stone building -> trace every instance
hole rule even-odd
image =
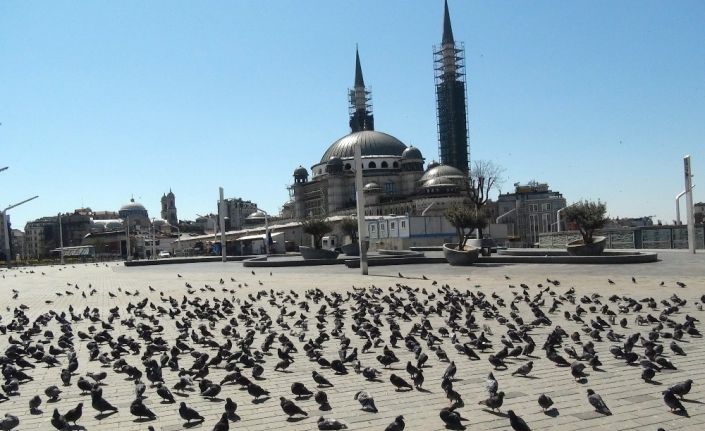
[[[147,209],[141,204],[135,201],[132,197],[129,202],[121,207],[118,213],[119,216],[122,220],[129,221],[129,228],[138,231],[149,231],[151,224]]]
[[[359,54],[356,50],[354,87],[349,90],[349,125],[352,132],[334,141],[323,154],[319,162],[310,167],[310,172],[301,165],[294,172],[294,182],[290,187],[291,202],[284,205],[283,214],[298,219],[311,216],[329,216],[354,213],[356,200],[354,164],[354,147],[361,147],[366,215],[404,214],[409,215],[441,215],[449,205],[470,202],[467,198],[468,147],[467,142],[465,83],[462,79],[462,63],[457,60],[463,49],[454,42],[446,3],[443,30],[443,44],[436,63],[439,125],[439,146],[441,158],[446,164],[431,162],[424,168],[424,157],[418,148],[407,145],[392,135],[375,130],[370,91],[365,85]]]
[[[524,247],[531,247],[538,242],[539,234],[557,230],[557,212],[566,206],[566,200],[560,192],[550,190],[548,184],[533,181],[523,186],[516,182],[514,193],[499,194],[496,204],[498,215],[497,222],[502,222],[508,224],[508,234],[515,244]]]
[[[175,202],[175,197],[174,193],[170,189],[169,193],[162,196],[161,201],[161,218],[173,226],[177,226],[178,224],[177,210]]]
[[[226,219],[225,222],[226,230],[238,230],[243,229],[247,217],[254,213],[258,210],[257,204],[250,201],[239,198],[233,198],[229,199],[224,199],[224,203],[225,207],[224,211]]]

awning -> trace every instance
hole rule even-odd
[[[264,234],[258,234],[256,235],[249,235],[241,237],[236,239],[236,241],[251,240],[262,240],[266,239]],[[279,235],[284,234],[281,232],[273,232],[275,233],[270,232],[270,235],[272,238]]]

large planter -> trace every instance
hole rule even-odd
[[[300,246],[299,250],[302,256],[306,260],[313,260],[336,259],[339,253],[337,251],[324,249],[317,249],[310,247],[304,246]]]
[[[602,236],[593,236],[593,242],[586,245],[582,239],[572,241],[567,244],[567,251],[570,256],[597,256],[602,254],[606,245],[606,237]]]
[[[479,249],[482,256],[490,256],[493,250],[496,252],[497,248],[496,242],[491,238],[483,238],[481,239],[468,239],[466,244]]]
[[[342,253],[346,255],[347,256],[360,256],[359,242],[354,242],[352,243],[341,246]]]
[[[455,266],[470,265],[478,261],[479,257],[480,249],[466,244],[463,250],[457,250],[457,244],[453,243],[443,244],[443,252],[445,257],[449,264]]]

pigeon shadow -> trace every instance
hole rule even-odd
[[[520,377],[527,379],[533,380],[535,379],[539,379],[540,377],[532,375],[521,375]]]
[[[448,424],[445,425],[446,429],[453,430],[466,430],[467,427],[461,424],[454,425]]]
[[[558,417],[560,413],[559,412],[557,408],[554,407],[550,409],[545,411],[544,410],[544,414],[548,416],[553,418]]]
[[[680,400],[683,402],[699,404],[705,404],[705,403],[702,402],[697,400],[691,399],[686,399],[684,398]]]
[[[262,397],[255,399],[253,399],[252,403],[255,404],[260,404],[265,402],[266,401],[271,397],[268,396],[266,397]]]
[[[43,411],[39,409],[34,408],[30,410],[30,413],[33,415],[40,415],[44,413]]]
[[[228,419],[232,422],[236,422],[240,420],[241,418],[240,416],[235,413],[230,414],[232,415],[228,415]]]
[[[95,419],[99,420],[99,421],[108,417],[112,416],[112,415],[117,413],[117,411],[110,411],[112,412],[102,413],[101,413],[95,416]]]
[[[137,423],[142,423],[151,421],[156,420],[156,417],[152,418],[148,417],[138,417],[132,422]]]
[[[285,420],[287,420],[287,422],[293,423],[301,421],[308,418],[306,417],[308,416],[299,416],[301,417],[292,418],[294,417],[289,417]]]
[[[496,411],[488,409],[481,409],[486,412],[500,417],[507,418],[508,416],[509,415],[500,411]]]
[[[673,413],[675,415],[677,415],[683,417],[690,417],[687,411],[683,410],[678,410],[670,412]]]
[[[211,397],[209,398],[208,398],[210,402],[221,402],[225,401],[224,399],[215,397]]]
[[[433,392],[425,388],[416,387],[417,391],[424,393],[433,393]]]
[[[176,395],[180,397],[189,397],[189,394],[188,394],[181,392],[174,392],[174,395]]]
[[[661,385],[664,383],[654,380],[649,380],[651,381],[647,381],[645,382],[653,385]]]
[[[72,431],[86,430],[86,427],[81,425],[73,424],[75,425],[70,425],[69,424],[68,429]]]
[[[198,426],[200,426],[203,422],[203,420],[197,420],[199,421],[195,421],[184,423],[183,426],[185,428],[192,428]]]
[[[55,398],[57,399],[50,399],[45,402],[48,404],[53,404],[58,402],[62,400],[59,398]]]
[[[324,411],[328,411],[332,410],[332,407],[328,404],[324,404],[326,405],[321,405],[319,408],[319,410]]]

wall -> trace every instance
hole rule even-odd
[[[650,226],[645,227],[618,229],[600,231],[600,235],[607,236],[607,248],[616,249],[688,249],[687,226]],[[578,231],[568,231],[566,232],[556,232],[539,234],[539,248],[564,248],[568,242],[582,238]],[[696,249],[705,249],[705,226],[696,226]]]

